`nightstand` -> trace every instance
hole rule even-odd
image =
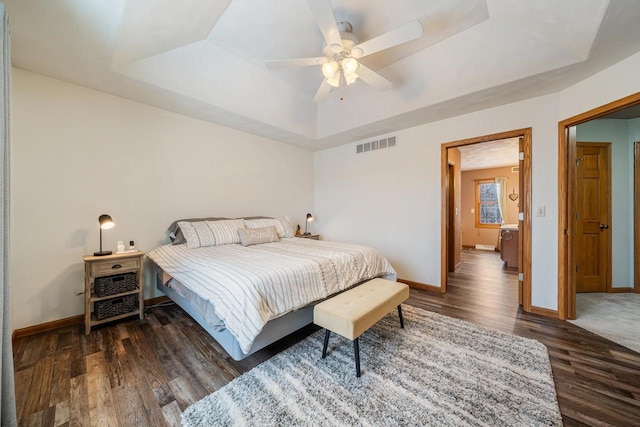
[[[305,238],[315,240],[320,240],[320,236],[321,235],[317,234],[301,235],[303,234],[295,236],[296,237],[301,238]]]
[[[143,319],[143,290],[144,286],[143,265],[144,252],[136,251],[137,252],[99,256],[88,255],[83,257],[85,265],[85,334],[90,334],[91,327],[108,322],[135,315]]]

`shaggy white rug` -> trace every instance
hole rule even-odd
[[[404,305],[405,329],[401,329],[395,310],[360,336],[362,378],[355,377],[353,347],[350,341],[333,334],[326,360],[321,358],[324,330],[315,333],[234,380],[224,387],[189,407],[181,416],[185,426],[249,425],[265,426],[318,425],[342,426],[427,425],[488,425],[521,426],[562,425],[546,346],[537,341],[481,328],[463,321]]]
[[[568,321],[580,327],[640,353],[640,336],[638,329],[640,322],[640,294],[628,293],[578,293],[576,297],[577,319]]]

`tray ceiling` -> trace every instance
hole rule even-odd
[[[381,0],[332,0],[336,18],[352,22],[354,33],[362,42],[417,18],[425,31],[422,38],[368,57],[363,63],[394,83],[393,88],[381,93],[361,81],[333,93],[316,105],[312,98],[322,79],[319,67],[267,70],[263,63],[268,60],[322,55],[323,40],[305,0],[260,1],[256,0],[186,0],[178,2],[165,0],[9,0],[4,3],[12,19],[12,54],[14,66],[205,120],[314,150],[387,133],[419,124],[557,91],[582,79],[640,50],[640,2],[623,0],[403,0],[392,2]]]

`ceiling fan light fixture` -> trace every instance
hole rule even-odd
[[[345,74],[346,75],[350,75],[355,74],[359,66],[358,62],[355,58],[349,57],[346,58],[342,60],[342,69],[344,70]]]
[[[353,83],[358,79],[358,75],[354,73],[349,74],[345,73],[345,77],[346,83],[347,85],[351,85]]]
[[[322,65],[322,72],[324,76],[328,79],[334,76],[338,70],[339,67],[337,62],[335,61],[331,61]]]
[[[334,75],[330,77],[326,80],[329,85],[333,87],[338,88],[340,85],[340,78],[342,73],[339,70],[338,72],[334,73]]]

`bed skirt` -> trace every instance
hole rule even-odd
[[[218,342],[231,357],[237,361],[241,360],[280,339],[292,333],[313,322],[313,304],[291,312],[270,321],[266,324],[261,332],[254,341],[248,353],[243,353],[236,338],[226,329],[219,331],[220,327],[215,328],[208,323],[192,305],[187,299],[179,294],[172,288],[162,284],[162,280],[156,272],[156,288],[165,294],[185,311]]]

